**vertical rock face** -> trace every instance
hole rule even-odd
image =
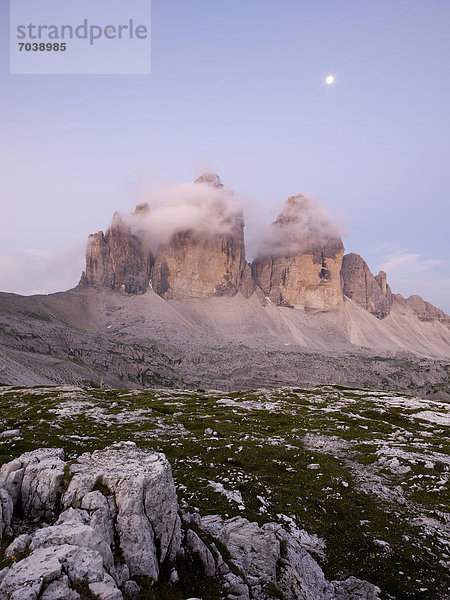
[[[370,312],[379,319],[385,318],[390,312],[393,300],[391,290],[386,280],[386,273],[382,271],[374,277],[365,261],[357,254],[351,253],[343,257],[342,270],[342,277],[344,294],[360,306]]]
[[[344,248],[342,242],[336,233],[319,225],[317,229],[308,222],[310,213],[309,201],[301,196],[288,198],[282,212],[272,226],[269,244],[263,254],[252,263],[252,271],[255,283],[274,304],[302,308],[326,309],[338,307],[343,302],[340,273]]]
[[[236,227],[235,232],[228,234],[215,234],[211,236],[207,236],[191,231],[185,231],[174,234],[170,242],[161,246],[156,256],[152,277],[153,290],[162,297],[182,299],[227,295],[231,296],[236,294],[240,285],[242,274],[245,268],[245,252],[243,242],[243,225]]]
[[[110,227],[104,235],[102,231],[89,236],[86,258],[86,270],[81,279],[81,285],[96,285],[134,294],[144,293],[148,288],[153,258],[150,248],[150,240],[143,235],[138,235],[131,231],[130,227],[126,225],[118,213],[115,213]],[[148,204],[136,206],[135,216],[148,212]]]
[[[7,600],[44,599],[81,600],[76,590],[81,581],[88,589],[83,597],[94,597],[100,600],[124,600],[122,592],[134,586],[130,577],[142,575],[157,581],[163,562],[173,564],[181,543],[181,527],[178,512],[178,502],[170,465],[164,455],[149,451],[140,450],[131,442],[123,442],[92,453],[85,453],[69,466],[63,459],[63,449],[41,449],[26,453],[0,468],[0,498],[8,499],[9,521],[2,520],[7,534],[16,533],[14,527],[26,527],[30,533],[18,536],[6,549],[6,556],[14,558],[11,568],[3,569],[0,574],[0,598]],[[59,512],[58,519],[50,526],[43,519],[54,518]],[[23,519],[22,525],[10,518],[12,514]]]
[[[225,204],[214,198],[215,205],[212,210],[223,220],[224,232],[209,232],[189,230],[176,232],[167,243],[161,245],[156,255],[152,275],[152,284],[154,291],[162,297],[180,299],[197,298],[213,296],[235,295],[242,286],[243,295],[250,295],[253,290],[248,278],[248,266],[245,260],[244,235],[243,230],[244,226],[243,215],[239,212],[228,212]],[[223,187],[217,175],[207,174],[197,179],[195,183],[216,188]]]
[[[244,232],[244,221],[241,211],[227,204],[226,194],[220,195],[223,187],[218,175],[207,173],[198,178],[194,183],[211,189],[211,201],[208,205],[208,214],[211,218],[212,225],[210,230],[205,230],[209,225],[208,221],[197,229],[188,229],[174,232],[168,241],[160,244],[155,257],[152,253],[148,218],[149,208],[147,204],[139,204],[130,218],[131,227],[117,212],[113,217],[112,224],[105,234],[101,231],[89,236],[86,258],[86,270],[79,285],[104,287],[133,294],[146,293],[150,283],[157,294],[165,298],[184,299],[226,295],[233,296],[239,291],[247,298],[255,291],[250,268],[245,259]]]

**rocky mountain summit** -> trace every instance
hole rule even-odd
[[[147,204],[139,205],[133,213],[132,220],[125,224],[118,213],[114,215],[112,224],[105,234],[99,232],[89,237],[85,270],[81,281],[82,285],[96,285],[133,294],[145,293],[150,285],[158,295],[165,298],[184,299],[226,295],[235,295],[240,288],[246,297],[253,292],[250,269],[245,259],[243,214],[239,211],[228,212],[225,198],[215,195],[211,199],[211,217],[220,220],[218,231],[191,228],[174,232],[167,241],[160,244],[153,256],[151,235],[140,223],[142,216],[148,217],[149,209]],[[209,187],[213,190],[224,188],[217,175],[206,174],[196,179],[195,184]]]
[[[209,589],[204,597],[234,600],[273,600],[282,597],[288,600],[378,600],[380,589],[352,576],[343,581],[327,582],[320,567],[307,551],[280,525],[270,523],[260,526],[243,518],[224,519],[217,515],[202,516],[180,512],[170,466],[164,455],[150,451],[139,450],[133,442],[122,442],[65,463],[62,449],[48,448],[28,452],[0,468],[0,533],[12,540],[5,551],[11,563],[0,571],[0,597],[5,600],[78,600],[89,597],[104,600],[136,599],[157,583],[161,589],[175,590],[183,597]]]
[[[406,299],[400,294],[394,294],[394,300],[400,305],[411,310],[421,322],[430,322],[437,321],[444,324],[448,327],[450,327],[450,316],[446,315],[442,310],[425,301],[419,295],[412,295]]]
[[[86,258],[86,269],[81,278],[80,287],[100,287],[133,294],[144,294],[150,289],[163,298],[184,300],[209,297],[232,296],[240,293],[247,299],[255,292],[278,306],[312,310],[332,310],[342,306],[345,296],[379,319],[384,319],[389,315],[394,302],[408,306],[421,320],[438,321],[448,325],[450,320],[443,312],[415,296],[405,301],[401,296],[392,294],[384,271],[374,276],[361,256],[353,253],[344,255],[344,246],[338,233],[324,216],[316,212],[312,201],[300,195],[288,197],[281,212],[268,230],[267,235],[251,265],[247,263],[244,239],[244,219],[240,210],[229,210],[227,196],[216,196],[224,187],[218,175],[207,173],[196,179],[195,184],[211,190],[210,219],[216,221],[219,216],[220,226],[218,230],[209,230],[208,219],[201,227],[176,230],[167,241],[154,248],[149,230],[143,223],[143,217],[147,225],[152,216],[148,204],[139,204],[129,219],[124,220],[117,212],[105,234],[101,231],[89,236]]]
[[[102,231],[89,235],[86,258],[86,270],[83,274],[81,282],[85,285],[97,285],[118,291],[122,291],[132,294],[144,293],[148,288],[151,270],[154,261],[149,242],[137,233],[133,233],[130,227],[124,223],[119,213],[115,212],[112,222],[105,235]],[[135,210],[135,216],[148,213],[148,205],[138,205]]]
[[[341,274],[342,274],[343,293],[363,308],[378,318],[382,319],[389,315],[392,305],[394,299],[390,288],[387,282],[386,273],[382,271],[374,277],[370,271],[366,262],[357,254],[351,253],[343,257]]]
[[[335,234],[323,235],[321,231],[303,222],[302,216],[308,206],[308,200],[300,195],[287,199],[283,210],[272,225],[272,237],[262,257],[256,258],[252,265],[252,271],[255,283],[274,304],[296,308],[331,309],[343,303],[343,296],[340,276],[344,247],[341,239]]]
[[[291,384],[313,385],[327,383],[400,391],[439,398],[448,397],[448,359],[450,355],[450,317],[416,295],[407,299],[392,293],[384,271],[374,276],[361,256],[346,254],[339,235],[326,214],[314,202],[300,195],[289,198],[272,224],[261,228],[251,264],[247,263],[242,209],[234,193],[222,184],[217,175],[205,174],[192,183],[180,185],[169,197],[154,197],[151,206],[143,202],[130,214],[116,213],[108,230],[90,235],[86,257],[86,269],[74,290],[43,296],[24,297],[0,293],[0,385],[28,385],[72,383],[77,385],[123,387],[169,386],[195,388],[234,389]]]

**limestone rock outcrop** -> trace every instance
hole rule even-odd
[[[183,514],[183,530],[170,466],[164,455],[155,452],[139,450],[133,442],[123,442],[99,451],[84,454],[69,464],[64,463],[62,449],[42,449],[27,453],[2,467],[0,473],[0,498],[7,501],[7,510],[1,514],[4,530],[10,535],[27,528],[27,532],[15,538],[4,553],[13,563],[0,571],[0,599],[5,600],[79,600],[90,597],[106,600],[136,598],[156,581],[161,585],[161,565],[170,567],[163,584],[169,593],[185,577],[178,590],[195,592],[201,589],[202,581],[214,579],[220,597],[238,600],[273,600],[282,597],[286,600],[379,600],[379,589],[370,583],[352,577],[342,582],[327,582],[320,567],[306,550],[277,523],[268,523],[261,527],[241,517],[225,520],[216,515]],[[59,513],[59,517],[51,526],[45,521]],[[25,514],[22,509],[24,501],[29,508]],[[27,482],[30,475],[35,483],[31,486]]]
[[[245,259],[244,232],[244,221],[241,211],[229,211],[221,198],[214,195],[211,199],[211,211],[213,219],[221,219],[221,231],[216,232],[190,229],[174,233],[170,240],[159,247],[152,272],[152,287],[157,294],[165,298],[184,299],[217,296],[234,296],[241,287],[243,294],[247,296],[254,292],[248,280],[248,266]],[[199,185],[210,186],[215,190],[223,187],[218,176],[214,174],[205,174],[194,182]]]
[[[145,293],[148,289],[153,258],[149,236],[141,235],[124,222],[119,213],[115,213],[110,226],[104,235],[102,231],[89,235],[86,257],[86,269],[82,276],[80,283],[83,287],[87,285],[104,287],[133,294]],[[136,207],[134,215],[145,214],[148,210],[148,205],[142,204]]]
[[[343,301],[340,273],[344,248],[341,240],[335,232],[326,230],[309,222],[310,203],[302,196],[293,196],[286,201],[283,210],[271,227],[269,244],[260,257],[256,258],[252,265],[252,272],[255,283],[274,304],[296,308],[327,309],[338,307]]]
[[[174,561],[181,544],[181,532],[177,498],[169,464],[164,456],[155,452],[138,450],[133,442],[125,442],[91,454],[85,453],[69,466],[64,463],[62,449],[43,449],[27,453],[2,467],[0,471],[0,498],[7,501],[7,510],[2,512],[3,530],[10,534],[14,532],[13,522],[19,520],[29,525],[33,522],[41,524],[49,517],[62,510],[55,525],[41,527],[28,534],[21,534],[6,550],[6,555],[13,557],[14,562],[11,567],[0,572],[0,597],[5,600],[68,599],[78,600],[80,596],[77,591],[83,585],[102,600],[122,600],[124,594],[120,590],[133,576],[143,575],[157,581],[162,561]]]
[[[25,453],[18,458],[2,466],[0,470],[0,493],[1,510],[0,531],[10,532],[11,521],[14,513],[19,508],[21,516],[28,521],[34,521],[51,518],[54,514],[55,508],[64,476],[63,450],[59,449],[42,449]]]
[[[412,295],[405,299],[401,294],[394,294],[393,298],[396,303],[411,310],[421,322],[431,322],[435,321],[440,322],[450,328],[450,317],[445,312],[426,301],[421,297],[417,295]]]
[[[184,299],[214,296],[235,295],[239,289],[242,275],[245,268],[245,252],[243,240],[243,222],[237,223],[232,234],[215,234],[208,236],[192,231],[185,231],[174,234],[170,242],[161,246],[156,256],[152,276],[152,285],[155,292],[165,298]]]
[[[383,319],[390,314],[394,298],[383,270],[374,276],[361,256],[352,253],[344,256],[344,247],[337,231],[328,215],[312,200],[300,195],[289,197],[277,218],[265,232],[255,259],[251,265],[246,260],[243,213],[234,194],[224,187],[217,173],[204,173],[191,184],[184,184],[167,197],[157,198],[151,212],[148,203],[139,204],[129,216],[115,212],[109,229],[89,235],[85,268],[78,287],[100,287],[130,294],[145,294],[149,289],[165,299],[184,300],[241,294],[247,299],[256,291],[263,303],[263,295],[276,305],[305,310],[331,310],[341,307],[345,296],[378,318]],[[405,307],[421,321],[438,321],[450,327],[450,317],[417,295],[406,299],[398,294],[395,299],[398,305]]]
[[[393,301],[393,296],[390,288],[386,280],[386,273],[382,271],[374,277],[367,264],[362,257],[351,252],[350,254],[344,255],[342,265],[342,278],[344,295],[351,299],[357,304],[378,318],[382,319],[389,315]]]
[[[219,177],[215,174],[206,173],[193,182],[200,186],[205,186],[211,190],[211,198],[207,208],[209,219],[214,225],[211,230],[207,230],[211,223],[205,222],[206,228],[177,229],[168,240],[161,241],[154,250],[148,225],[149,208],[147,204],[138,204],[133,214],[125,218],[116,212],[106,234],[101,231],[89,236],[86,258],[86,269],[80,280],[80,287],[97,286],[133,294],[144,294],[150,285],[157,294],[165,298],[184,299],[214,296],[235,295],[239,290],[247,298],[255,291],[250,268],[245,259],[244,232],[244,222],[242,212],[227,202],[227,197]]]
[[[335,600],[335,598],[351,598],[355,600],[378,600],[380,592],[379,588],[365,581],[352,577],[344,581],[334,582],[327,581],[321,568],[308,552],[299,545],[296,540],[279,525],[275,523],[267,523],[261,527],[241,517],[225,520],[215,514],[201,517],[197,514],[184,516],[188,526],[193,526],[209,538],[215,540],[217,544],[211,544],[212,552],[210,552],[196,534],[194,550],[204,567],[205,573],[211,572],[211,554],[215,556],[216,574],[221,576],[224,588],[229,592],[228,597],[237,600],[264,600],[283,597],[287,600]],[[227,559],[233,569],[229,569],[216,545],[226,548],[229,555]],[[353,595],[345,595],[346,589],[358,591]]]
[[[62,500],[63,507],[80,508],[84,510],[92,510],[97,518],[96,510],[103,509],[106,516],[109,510],[95,488],[100,486],[104,491],[103,497],[113,496],[114,506],[110,511],[115,522],[115,529],[120,541],[120,547],[127,565],[132,575],[145,575],[157,581],[159,573],[159,564],[167,558],[173,560],[180,545],[181,537],[177,498],[169,463],[163,455],[157,453],[138,450],[133,443],[122,445],[119,453],[115,447],[82,455],[70,468],[72,478]],[[107,524],[107,530],[111,531],[111,520],[102,518],[102,524]],[[111,539],[111,535],[107,533],[107,539]]]

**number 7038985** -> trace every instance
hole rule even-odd
[[[40,51],[57,51],[55,52],[61,51],[63,52],[67,50],[67,46],[66,42],[58,43],[34,43],[18,42],[19,51],[35,51],[33,52]]]

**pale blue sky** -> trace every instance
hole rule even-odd
[[[446,0],[425,2],[412,0],[325,1],[205,0],[152,0],[152,75],[9,75],[8,7],[4,1],[1,7],[0,119],[1,153],[0,289],[11,291],[51,290],[76,284],[81,266],[84,242],[90,232],[106,228],[115,209],[128,210],[137,198],[137,189],[143,181],[190,181],[206,168],[216,170],[224,182],[245,197],[267,205],[299,192],[310,192],[334,214],[347,214],[346,250],[361,254],[374,272],[385,264],[393,290],[408,295],[415,292],[450,312],[450,253],[448,239],[450,176],[450,118],[449,43],[450,3]],[[337,84],[330,90],[322,82],[329,72],[336,74]],[[54,258],[54,251],[59,250],[63,259]]]

